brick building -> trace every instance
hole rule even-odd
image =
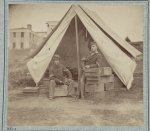
[[[9,40],[9,48],[12,49],[29,49],[34,47],[38,45],[36,44],[44,38],[45,37],[41,35],[37,35],[39,34],[33,31],[32,30],[32,25],[28,24],[27,27],[28,28],[21,27],[23,28],[16,28],[10,29]]]

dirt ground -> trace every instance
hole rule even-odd
[[[138,76],[142,71],[143,67],[142,60],[136,70],[138,74],[134,80],[132,88],[130,90],[126,90],[118,86],[120,90],[114,90],[108,91],[104,93],[98,93],[93,95],[91,94],[86,94],[86,100],[76,99],[69,97],[58,97],[53,100],[49,100],[46,95],[39,96],[36,94],[23,94],[22,91],[23,87],[30,83],[28,79],[25,78],[25,74],[24,69],[26,71],[25,63],[18,61],[22,59],[29,51],[23,51],[25,52],[20,51],[16,52],[9,52],[9,64],[8,62],[9,70],[8,94],[7,122],[8,126],[57,126],[61,125],[68,126],[82,126],[86,125],[91,126],[103,126],[107,125],[114,126],[128,125],[135,126],[143,125],[144,121],[143,120],[143,115],[144,110],[143,103],[143,85],[142,80],[143,82],[142,76]]]
[[[7,117],[9,126],[37,126],[35,125],[42,126],[54,126],[58,125],[73,126],[82,126],[87,125],[91,126],[118,125],[143,125],[143,100],[142,89],[138,88],[138,90],[133,89],[128,91],[127,90],[115,91],[108,91],[103,94],[96,94],[92,100],[82,100],[80,99],[76,100],[75,98],[67,97],[58,97],[54,100],[50,100],[45,96],[38,96],[35,94],[23,94],[21,89],[17,89],[9,90],[8,107],[8,113]]]

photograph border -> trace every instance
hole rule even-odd
[[[0,108],[0,126],[2,131],[4,130],[29,131],[39,131],[60,130],[97,130],[114,131],[118,130],[119,131],[127,131],[125,130],[132,131],[134,130],[139,131],[147,131],[150,129],[149,124],[149,105],[150,103],[149,98],[150,100],[149,93],[150,93],[149,86],[149,80],[150,82],[149,73],[149,50],[150,46],[149,33],[150,28],[149,25],[149,12],[150,14],[149,5],[149,1],[131,1],[127,0],[123,1],[116,1],[112,0],[108,1],[61,1],[53,1],[33,0],[27,0],[29,1],[21,0],[1,0],[0,3],[0,17],[3,19],[0,19],[1,26],[0,27],[0,42],[1,40],[0,49],[0,58],[2,63],[0,65]],[[51,3],[55,3],[53,2],[58,3],[86,3],[91,3],[96,2],[102,4],[136,4],[143,5],[144,7],[144,37],[143,60],[144,67],[143,74],[143,88],[144,112],[144,126],[101,126],[97,127],[91,126],[62,126],[54,126],[56,127],[50,126],[30,126],[24,127],[26,126],[20,127],[22,126],[7,127],[7,96],[8,94],[7,89],[8,91],[7,82],[7,56],[8,58],[7,52],[8,54],[7,50],[8,36],[7,38],[8,32],[8,5],[11,4],[38,4]]]

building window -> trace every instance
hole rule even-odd
[[[24,37],[24,32],[21,32],[21,37]]]
[[[16,32],[13,32],[13,37],[16,37]]]
[[[16,43],[14,41],[13,46],[14,50],[16,47]]]
[[[24,43],[22,41],[21,43],[21,47],[23,50],[24,46]]]

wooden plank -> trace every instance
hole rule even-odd
[[[42,89],[46,89],[49,88],[44,85],[39,85],[39,90]]]
[[[36,92],[34,93],[38,92],[39,88],[40,87],[25,87],[23,90],[24,94],[26,92],[31,93],[29,92],[33,93]]]
[[[99,68],[93,68],[85,69],[84,72],[87,73],[96,73],[101,75],[103,76],[107,75],[105,76],[110,75],[112,74],[112,70],[111,67],[101,67]]]
[[[101,77],[101,82],[106,83],[110,82],[114,82],[114,75],[113,74],[109,76],[105,76]]]
[[[99,73],[100,69],[101,68],[87,68],[89,69],[85,69],[84,72],[87,73]]]
[[[99,78],[97,77],[88,77],[87,76],[86,81],[94,80],[95,82],[97,80],[98,82]]]
[[[84,98],[84,94],[83,89],[80,89],[83,87],[80,88],[80,84],[81,72],[80,60],[80,56],[79,43],[78,29],[78,25],[77,22],[78,24],[77,16],[75,16],[75,29],[76,39],[77,53],[77,57],[78,71],[78,91],[79,93],[81,91],[81,98],[83,99]],[[79,91],[79,90],[79,89],[81,90]]]
[[[85,77],[99,77],[99,74],[95,73],[85,73]]]
[[[86,81],[86,83],[87,85],[92,84],[98,84],[100,82],[98,81]]]
[[[96,89],[95,90],[96,92],[100,92],[104,91],[104,83],[100,82],[99,83]]]
[[[102,67],[101,70],[100,75],[103,76],[107,76],[112,75],[112,69],[109,67]]]

